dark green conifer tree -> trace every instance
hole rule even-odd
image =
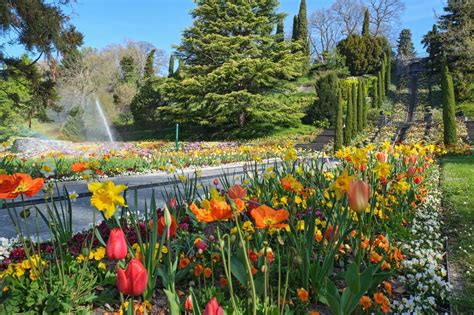
[[[347,147],[350,144],[353,136],[353,122],[352,124],[353,119],[352,100],[352,88],[349,88],[348,93],[347,100],[346,117],[345,126],[344,143]]]
[[[154,62],[155,52],[156,50],[154,49],[152,50],[151,50],[147,57],[144,69],[144,80],[148,80],[154,77],[155,75]]]
[[[363,128],[364,130],[367,126],[367,122],[368,108],[366,90],[366,85],[365,81],[362,82],[363,100]]]
[[[367,7],[364,13],[364,16],[362,32],[362,36],[370,36],[369,23],[370,16],[369,15],[369,11]]]
[[[377,81],[377,93],[378,97],[377,102],[377,108],[382,108],[383,98],[383,87],[382,89],[383,83],[382,76],[380,71],[378,72]]]
[[[442,57],[441,74],[442,100],[443,106],[444,139],[444,145],[451,145],[456,144],[457,140],[456,120],[455,115],[455,99],[453,81],[452,77],[449,72],[446,59],[446,55],[443,51]]]
[[[342,93],[339,87],[337,91],[338,97],[336,116],[335,136],[334,143],[334,151],[336,151],[342,148],[343,144],[343,106]]]
[[[352,138],[353,138],[357,135],[358,131],[357,116],[358,111],[357,106],[357,83],[354,83],[350,85],[352,90],[351,93],[351,98],[352,106],[351,104],[352,114]]]
[[[363,82],[363,79],[359,79],[358,82],[357,104],[357,130],[360,132],[364,129],[363,124],[364,104],[363,98],[364,100]]]
[[[279,42],[283,42],[285,37],[284,30],[284,16],[282,15],[280,16],[279,16],[277,24],[276,33],[277,38],[276,41]]]
[[[375,78],[372,89],[373,91],[372,103],[371,104],[372,108],[378,108],[379,104],[378,86],[378,78]]]
[[[171,54],[169,61],[168,73],[168,77],[170,77],[170,78],[175,76],[175,59],[174,54]]]

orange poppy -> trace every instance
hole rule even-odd
[[[260,229],[269,228],[285,228],[289,225],[280,222],[287,220],[289,216],[289,212],[283,209],[279,210],[275,210],[265,205],[261,205],[251,211],[251,216],[255,219],[256,227]]]
[[[88,169],[89,168],[88,163],[82,162],[77,162],[71,165],[71,170],[76,173],[84,171]]]
[[[5,177],[5,175],[0,178],[0,183],[2,183],[0,191],[0,199],[14,199],[20,195],[23,194],[29,197],[33,197],[35,195],[43,188],[44,184],[44,179],[40,178],[32,179],[28,174],[22,173],[17,173],[8,177],[10,177],[9,179]]]
[[[194,202],[190,205],[190,209],[196,216],[199,221],[208,223],[216,221],[226,220],[232,217],[232,210],[230,206],[227,202],[223,200],[211,199],[210,201],[206,200],[200,203],[202,208],[197,207]]]
[[[244,209],[245,211],[245,203],[242,199],[236,198],[235,201],[235,203],[237,210],[239,213],[243,211]]]

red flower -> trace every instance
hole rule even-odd
[[[369,185],[364,181],[359,180],[355,180],[350,183],[348,192],[347,193],[348,198],[350,207],[356,212],[359,213],[363,211],[367,208],[369,199],[370,189]]]
[[[224,315],[224,311],[222,307],[219,304],[216,298],[215,297],[211,299],[206,306],[205,311],[204,309],[203,315]]]
[[[88,169],[89,167],[88,163],[82,162],[77,162],[71,165],[71,170],[76,173],[84,171]]]
[[[418,185],[419,184],[423,181],[423,177],[421,176],[415,176],[414,179],[414,183]]]
[[[235,185],[231,187],[230,187],[228,191],[228,195],[230,199],[243,199],[245,198],[248,190],[239,185]]]
[[[127,255],[128,250],[125,235],[122,229],[118,228],[113,228],[110,232],[108,241],[107,242],[106,250],[107,258],[111,260],[119,260],[124,259]]]
[[[338,231],[338,226],[336,226],[335,230],[333,233],[334,228],[333,225],[332,225],[328,227],[325,233],[325,237],[329,242],[329,240],[334,241],[338,239],[339,238]]]
[[[192,297],[190,294],[186,299],[185,302],[184,307],[185,305],[185,310],[187,311],[191,311],[193,310],[193,306]]]
[[[159,236],[161,237],[164,231],[166,231],[166,228],[164,215],[162,216],[161,216],[157,223],[157,227]],[[169,228],[169,233],[168,237],[171,238],[176,234],[177,224],[175,217],[172,214],[171,216],[171,220],[172,220],[171,224]]]
[[[219,183],[219,182],[218,178],[214,178],[213,183],[216,187]]]
[[[142,294],[145,290],[147,286],[147,271],[143,265],[140,261],[136,259],[132,259],[128,264],[125,271],[119,267],[117,274],[117,286],[119,291],[124,294],[129,295],[138,296]]]
[[[171,197],[169,201],[169,205],[171,209],[174,209],[176,207],[177,203],[177,201],[175,197]]]

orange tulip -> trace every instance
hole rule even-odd
[[[285,228],[289,225],[280,222],[287,220],[289,216],[289,212],[283,209],[279,210],[275,210],[265,205],[261,205],[251,211],[251,216],[255,219],[256,227],[260,229],[269,228]]]
[[[358,213],[360,213],[366,209],[368,205],[370,191],[370,187],[365,181],[355,180],[350,183],[347,193],[348,198],[351,209]]]
[[[230,187],[227,193],[229,198],[232,199],[243,199],[246,197],[247,193],[247,189],[246,189],[239,185],[235,185],[231,187]]]
[[[13,175],[3,175],[0,179],[1,186],[0,191],[0,199],[14,199],[20,195],[23,194],[29,197],[33,197],[35,195],[43,188],[44,184],[44,179],[40,178],[32,179],[28,174],[22,173],[17,173]]]
[[[77,162],[71,165],[71,170],[76,173],[84,171],[88,169],[89,167],[87,163],[83,162]]]

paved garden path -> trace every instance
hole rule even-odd
[[[146,201],[148,206],[152,195],[154,193],[158,207],[163,207],[165,200],[164,196],[167,191],[171,191],[176,181],[180,181],[174,175],[162,172],[153,174],[114,177],[108,178],[116,184],[126,184],[129,188],[126,195],[130,203],[133,203],[135,192],[137,190],[138,200],[138,208],[143,209]],[[62,187],[66,187],[70,193],[74,191],[81,196],[73,204],[72,224],[74,231],[80,231],[89,226],[93,221],[93,212],[95,211],[97,221],[102,218],[99,213],[90,206],[90,194],[88,193],[86,181],[58,182],[59,191],[62,193]],[[213,185],[214,179],[225,175],[231,183],[236,183],[240,182],[240,177],[247,171],[251,171],[255,170],[255,163],[234,163],[213,167],[201,168],[201,174],[199,181],[203,187]],[[41,198],[27,198],[25,203],[29,203],[29,207],[31,215],[26,221],[28,224],[26,227],[24,219],[19,218],[23,225],[23,229],[29,228],[31,234],[38,235],[43,239],[50,238],[48,228],[41,218],[36,216],[35,206],[44,212],[46,209],[44,202]],[[18,205],[13,209],[0,208],[0,237],[11,238],[17,236],[17,231],[11,220],[10,214],[17,218],[24,208]],[[277,165],[280,161],[273,159],[264,162],[258,165],[259,172],[263,172],[267,167]],[[191,168],[183,171],[182,175],[192,177],[196,170]],[[330,167],[335,162],[327,163]],[[60,202],[55,202],[59,206]],[[18,198],[15,202],[19,202]]]

